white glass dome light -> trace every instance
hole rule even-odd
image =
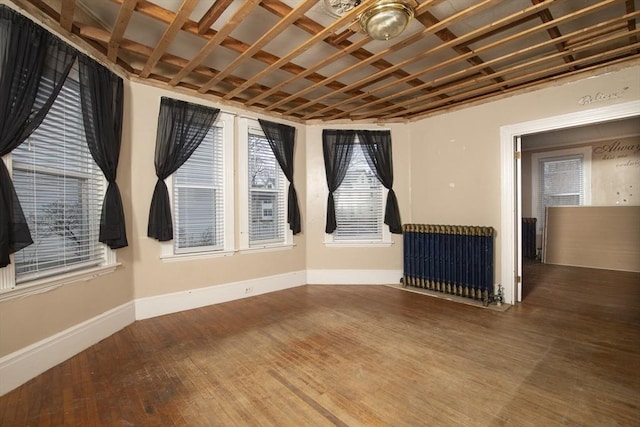
[[[388,40],[401,34],[414,16],[414,12],[412,8],[402,1],[390,0],[379,0],[361,14],[359,18],[360,24],[364,31],[373,38],[379,40]]]

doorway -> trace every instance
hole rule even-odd
[[[522,179],[522,167],[520,155],[516,155],[522,138],[532,135],[581,127],[594,124],[632,118],[639,115],[640,109],[640,101],[631,102],[527,122],[504,126],[501,129],[502,196],[501,207],[501,273],[505,302],[515,304],[522,301],[522,285],[521,228],[522,208],[520,183]]]

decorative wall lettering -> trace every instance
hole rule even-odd
[[[617,139],[616,141],[607,143],[599,146],[595,146],[593,149],[594,154],[598,154],[615,153],[624,152],[628,151],[634,154],[640,153],[640,143],[621,142]],[[609,158],[614,158],[613,156]]]
[[[629,87],[625,87],[618,91],[606,92],[598,92],[594,94],[588,94],[581,97],[578,101],[578,105],[591,105],[589,104],[604,102],[623,97],[625,92],[628,91]]]
[[[593,154],[592,159],[593,163],[592,170],[592,191],[598,191],[597,197],[592,199],[601,205],[619,205],[623,204],[638,205],[640,201],[633,197],[634,190],[632,186],[640,181],[640,137],[636,136],[601,142],[592,146]]]

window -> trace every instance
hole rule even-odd
[[[546,206],[574,206],[590,204],[590,164],[591,152],[589,147],[585,149],[578,149],[560,150],[552,152],[538,153],[532,155],[533,167],[532,181],[534,198],[533,204],[538,219],[537,223],[538,233],[544,229],[545,211]]]
[[[168,184],[172,188],[174,231],[173,244],[163,244],[163,256],[184,255],[203,253],[229,252],[233,250],[233,170],[232,166],[233,116],[221,112],[218,118],[201,143],[186,162],[173,174]]]
[[[391,243],[391,238],[388,229],[384,223],[384,205],[387,191],[377,178],[375,172],[371,170],[356,136],[351,161],[344,179],[334,194],[337,227],[332,235],[327,235],[328,243],[348,242],[357,243]]]
[[[104,245],[98,241],[101,210],[106,183],[101,171],[92,158],[88,148],[84,131],[77,71],[74,67],[42,124],[27,140],[12,152],[9,163],[17,195],[21,203],[34,243],[15,253],[8,280],[6,272],[4,282],[10,281],[15,283],[1,283],[0,288],[11,288],[15,285],[25,286],[54,281],[60,275],[78,273],[88,268],[115,264],[115,255]]]
[[[240,177],[240,188],[244,189],[241,201],[242,211],[241,240],[241,249],[253,249],[288,245],[292,245],[292,234],[287,223],[287,200],[288,182],[259,124],[255,119],[240,118],[240,136],[239,140],[241,165],[239,169]]]

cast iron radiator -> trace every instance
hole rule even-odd
[[[524,258],[529,259],[536,259],[536,228],[537,218],[526,218],[522,217],[522,254]]]
[[[494,263],[494,229],[490,227],[445,225],[405,224],[403,228],[404,268],[403,285],[413,286],[489,302],[493,299]]]

